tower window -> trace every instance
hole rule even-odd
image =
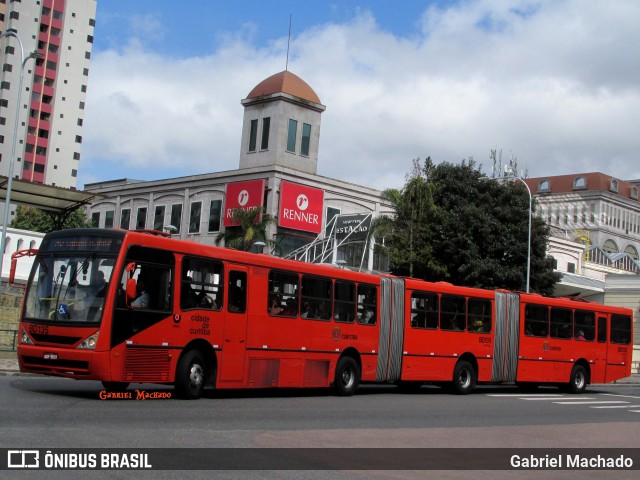
[[[258,121],[256,118],[255,120],[251,120],[250,126],[249,145],[249,149],[248,147],[249,152],[255,152],[256,150],[257,133]]]
[[[305,156],[309,155],[310,146],[311,126],[310,124],[303,123],[302,133],[301,146],[301,154]]]
[[[295,152],[297,131],[297,127],[298,121],[291,119],[289,119],[288,132],[287,147],[287,151],[291,152]]]
[[[265,150],[268,149],[269,138],[270,122],[270,117],[267,117],[263,119],[262,129],[261,144],[261,150]]]

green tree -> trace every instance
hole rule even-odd
[[[218,245],[224,241],[225,247],[245,251],[249,251],[256,242],[260,241],[264,242],[271,252],[278,247],[274,241],[267,238],[267,228],[271,225],[275,223],[275,220],[261,209],[254,208],[245,210],[237,208],[232,210],[231,217],[238,225],[228,227],[216,237],[215,243]]]
[[[47,233],[58,230],[74,228],[90,228],[92,225],[82,209],[76,209],[71,211],[61,212],[57,212],[47,211],[32,207],[22,206],[18,206],[16,215],[10,224],[11,227],[26,230],[44,233]]]
[[[422,223],[427,225],[422,235],[417,238],[418,243],[407,248],[406,239],[391,237],[387,250],[393,265],[393,273],[407,274],[432,281],[448,281],[454,284],[484,288],[501,288],[524,291],[526,286],[526,274],[529,208],[529,194],[520,182],[504,183],[488,180],[472,160],[456,165],[447,162],[436,165],[428,157],[420,170],[421,183],[417,187],[424,189],[433,202],[433,208],[425,211],[421,208],[397,210],[394,223],[406,223],[411,215],[423,216]],[[550,230],[543,220],[533,215],[532,228],[530,289],[539,293],[551,294],[560,276],[553,269],[553,260],[545,255]],[[413,269],[408,271],[404,264],[396,262],[404,249],[406,258],[415,258]],[[415,202],[416,194],[404,198],[404,203]],[[406,193],[411,177],[402,192]],[[422,253],[416,256],[415,249]],[[392,256],[393,249],[399,249]],[[535,213],[535,201],[532,207]]]
[[[406,184],[401,190],[393,189],[388,189],[383,192],[383,196],[394,208],[395,214],[393,218],[384,216],[377,219],[373,222],[372,231],[375,236],[385,240],[385,250],[393,267],[394,273],[412,277],[423,277],[426,270],[442,273],[446,272],[446,268],[433,254],[430,239],[432,227],[436,219],[437,212],[433,201],[432,188],[428,183],[420,166],[419,159],[415,159],[412,171],[406,178]]]

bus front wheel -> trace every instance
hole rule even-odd
[[[461,360],[455,365],[451,387],[453,393],[461,395],[469,394],[474,389],[476,382],[476,377],[475,370],[469,362]]]
[[[206,376],[206,369],[204,359],[201,353],[197,350],[190,350],[181,357],[178,363],[176,372],[175,385],[176,393],[180,398],[189,399],[197,399],[201,397],[204,387]]]
[[[568,388],[569,392],[575,394],[580,394],[584,392],[586,388],[588,381],[588,377],[586,369],[580,365],[574,365],[571,372]]]
[[[339,396],[349,396],[353,395],[359,386],[360,378],[360,369],[357,363],[352,357],[346,356],[341,358],[340,358],[336,367],[334,383],[334,388]]]

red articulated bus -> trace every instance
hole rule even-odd
[[[555,384],[578,394],[591,382],[610,382],[630,375],[632,347],[632,310],[602,305],[505,291],[492,291],[365,273],[203,245],[139,231],[84,229],[54,232],[44,237],[28,281],[20,323],[18,357],[21,371],[81,379],[99,380],[109,390],[123,390],[131,383],[173,384],[180,398],[199,398],[207,385],[217,388],[333,387],[339,395],[353,395],[361,382],[414,386],[431,383],[447,386],[457,393],[467,394],[479,383]]]

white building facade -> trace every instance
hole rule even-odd
[[[233,224],[230,214],[236,208],[264,208],[266,213],[278,221],[267,231],[278,247],[269,253],[330,263],[336,261],[364,269],[387,270],[386,259],[375,255],[361,234],[375,216],[394,213],[391,205],[383,199],[380,191],[340,180],[317,175],[317,167],[322,113],[326,108],[309,85],[291,72],[283,71],[260,82],[241,102],[244,108],[243,126],[238,169],[228,171],[153,181],[114,180],[85,185],[85,191],[104,197],[87,208],[87,213],[96,227],[109,228],[167,230],[177,237],[212,245],[220,233]],[[335,224],[347,215],[351,217],[354,234],[337,242]]]

